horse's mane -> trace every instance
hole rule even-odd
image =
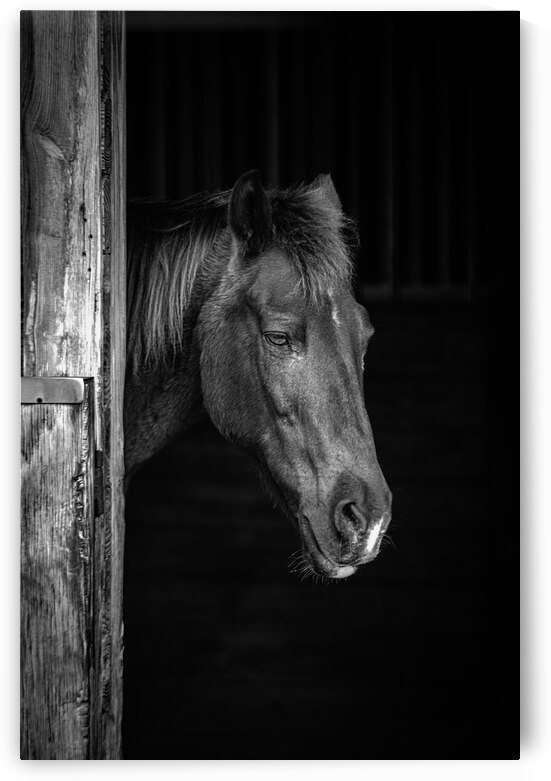
[[[184,322],[205,279],[221,274],[232,250],[232,241],[227,216],[231,190],[213,194],[200,194],[182,201],[136,200],[128,204],[128,354],[135,370],[148,361],[161,361],[180,347],[184,338]],[[351,282],[353,271],[351,248],[357,244],[357,235],[353,221],[346,217],[339,206],[327,198],[320,184],[301,185],[285,190],[269,190],[274,231],[273,246],[285,252],[298,272],[302,292],[307,300],[318,302],[330,287]]]

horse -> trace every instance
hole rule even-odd
[[[319,175],[313,182],[284,189],[264,188],[258,170],[245,172],[228,191],[194,196],[178,203],[139,200],[128,205],[128,339],[125,402],[126,475],[132,475],[140,465],[206,413],[220,433],[255,459],[276,502],[299,530],[303,570],[328,580],[347,578],[376,557],[391,518],[392,496],[379,465],[364,399],[363,373],[365,352],[374,330],[367,312],[353,297],[353,254],[358,241],[354,222],[345,215],[330,174]]]

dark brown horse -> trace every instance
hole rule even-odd
[[[129,207],[129,336],[125,419],[127,475],[206,412],[220,433],[248,452],[259,464],[283,511],[293,519],[301,534],[305,568],[329,578],[345,578],[376,556],[391,516],[391,495],[378,463],[363,394],[363,359],[373,329],[366,310],[356,302],[351,291],[353,226],[344,215],[330,176],[319,176],[311,185],[266,192],[255,170],[242,175],[230,192],[196,197],[176,204],[141,202]]]

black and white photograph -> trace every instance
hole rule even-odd
[[[21,246],[21,760],[518,760],[520,755],[519,373],[521,19],[519,10],[201,10],[22,11],[20,16]]]

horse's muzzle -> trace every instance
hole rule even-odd
[[[371,512],[369,519],[366,512],[359,508],[357,504],[349,500],[340,500],[334,508],[332,529],[324,534],[314,528],[308,516],[303,516],[299,523],[307,555],[313,568],[320,574],[330,578],[344,578],[354,574],[358,566],[373,560],[378,555],[382,540],[391,519],[390,502],[387,509]]]
[[[306,556],[314,571],[323,576],[330,578],[342,579],[348,577],[356,572],[357,567],[352,565],[339,563],[325,553],[321,548],[318,542],[309,519],[304,515],[299,523]]]
[[[390,521],[390,511],[383,511],[371,516],[371,521],[367,516],[355,503],[347,500],[342,500],[337,505],[334,512],[334,521],[339,543],[339,559],[342,563],[361,564],[368,562],[377,556],[382,539]]]

